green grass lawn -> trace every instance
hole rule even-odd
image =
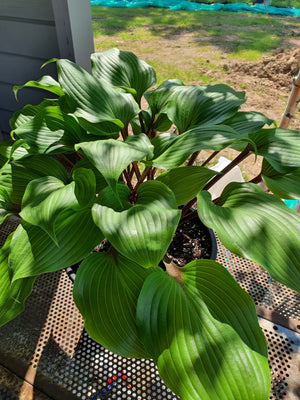
[[[96,51],[104,51],[112,47],[117,47],[122,50],[131,51],[151,64],[161,72],[161,80],[172,77],[176,77],[185,81],[193,82],[195,67],[201,65],[210,68],[212,64],[218,64],[218,59],[226,57],[257,61],[278,47],[287,48],[289,39],[300,38],[300,18],[271,16],[272,26],[270,24],[266,15],[241,13],[192,11],[173,11],[168,9],[148,8],[131,9],[127,8],[110,8],[91,6],[95,47]],[[214,56],[208,63],[201,61],[201,57],[206,48],[214,48]],[[210,79],[204,76],[202,81]]]

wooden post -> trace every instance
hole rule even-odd
[[[300,71],[299,69],[298,75],[294,78],[293,83],[292,89],[290,95],[286,108],[282,116],[279,126],[281,128],[287,129],[288,128],[293,117],[295,111],[299,102],[300,102]]]

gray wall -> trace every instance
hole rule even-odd
[[[55,64],[49,64],[41,70],[41,65],[46,61],[54,57],[59,58],[67,58],[79,64],[84,68],[89,69],[89,56],[94,51],[89,0],[0,0],[0,140],[7,139],[9,131],[9,119],[15,110],[22,108],[26,104],[37,104],[46,96],[48,92],[25,88],[18,93],[18,102],[14,97],[12,89],[14,85],[20,85],[30,80],[35,80],[46,74],[56,77],[56,71]]]

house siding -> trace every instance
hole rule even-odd
[[[55,64],[48,64],[41,70],[42,63],[52,58],[67,58],[78,63],[87,69],[89,65],[89,56],[93,49],[93,43],[89,0],[1,0],[0,5],[0,141],[9,138],[9,120],[14,112],[27,104],[37,104],[45,97],[50,95],[45,91],[27,88],[18,92],[18,100],[13,95],[13,85],[21,85],[30,80],[36,80],[45,75],[51,75],[56,79],[56,69]],[[79,22],[79,16],[84,19],[85,25]]]

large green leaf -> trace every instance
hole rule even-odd
[[[102,80],[101,81],[91,75],[80,67],[68,60],[57,60],[58,76],[60,84],[68,99],[72,103],[74,110],[74,114],[78,117],[79,121],[84,128],[92,133],[109,132],[107,133],[117,132],[130,122],[130,121],[140,110],[136,103],[130,94],[124,94],[121,90],[115,89]]]
[[[300,146],[299,131],[288,130],[280,128],[274,129],[264,129],[249,135],[249,138],[256,144],[257,154],[263,156],[274,169],[279,172],[284,173],[300,167]]]
[[[147,156],[151,157],[153,153],[153,147],[150,141],[146,135],[140,134],[141,135],[129,136],[125,142],[111,139],[105,140],[100,140],[93,142],[81,143],[75,147],[77,149],[81,148],[89,160],[91,161],[104,177],[108,184],[114,189],[121,173],[132,161],[139,161],[143,159]]]
[[[73,174],[74,181],[67,185],[61,181],[54,177],[49,176],[36,179],[30,182],[27,187],[24,194],[22,204],[22,210],[20,215],[23,219],[31,224],[39,227],[49,234],[52,239],[56,242],[55,225],[56,217],[65,210],[70,209],[77,210],[81,208],[87,208],[93,204],[95,197],[96,182],[93,172],[87,169],[79,168]]]
[[[264,193],[258,186],[248,183],[231,183],[224,190],[217,205],[213,204],[209,193],[205,191],[200,192],[198,196],[198,210],[199,218],[209,227],[216,231],[220,239],[227,249],[240,256],[251,260],[259,264],[268,271],[272,278],[300,293],[300,214],[287,208],[282,201],[272,195]]]
[[[150,271],[127,259],[121,255],[115,252],[110,252],[106,253],[94,253],[87,257],[81,264],[76,274],[73,293],[75,302],[84,319],[85,329],[92,338],[106,348],[124,357],[128,357],[149,358],[138,336],[136,321],[136,310],[137,300],[145,278],[149,275]]]
[[[104,236],[94,223],[92,219],[90,210],[84,210],[76,212],[68,210],[59,215],[56,220],[55,229],[58,247],[44,230],[32,225],[24,221],[17,229],[13,237],[11,245],[11,251],[9,259],[9,264],[13,280],[14,281],[21,278],[36,276],[42,273],[57,271],[72,265],[80,261],[85,257],[103,240]]]
[[[167,110],[168,117],[176,125],[180,134],[199,125],[204,126],[221,123],[236,113],[240,105],[245,102],[245,97],[243,92],[236,92],[227,85],[219,84],[218,85],[202,86],[178,86],[168,101]]]
[[[139,59],[135,54],[125,51],[121,51],[115,48],[114,48],[102,53],[95,53],[91,55],[92,69],[93,76],[105,81],[112,86],[120,87],[132,93],[137,101],[140,102],[144,92],[156,83],[156,75],[154,69],[144,61]]]
[[[242,290],[226,270],[219,264],[210,260],[195,260],[179,270],[176,266],[174,276],[169,276],[161,271],[154,272],[146,279],[139,298],[137,308],[137,320],[140,333],[146,349],[157,364],[160,375],[168,387],[184,400],[265,400],[269,399],[270,381],[266,342],[257,320],[255,307],[249,295]]]
[[[109,207],[95,204],[92,210],[94,220],[111,244],[122,254],[126,257],[144,267],[157,266],[164,255],[171,241],[177,227],[181,213],[177,208],[175,197],[172,191],[162,183],[157,181],[148,181],[141,184],[137,191],[137,201],[135,205],[123,211],[117,211]]]
[[[25,191],[27,184],[34,179],[45,176],[52,176],[66,183],[70,182],[65,169],[57,160],[47,156],[37,155],[19,159],[21,160],[13,161],[1,168],[0,173],[0,185],[7,193],[10,202],[16,205],[21,205],[23,195]]]
[[[88,169],[92,171],[93,171],[94,174],[96,179],[96,192],[98,193],[107,186],[107,183],[105,179],[98,169],[92,163],[87,157],[85,157],[78,161],[74,166],[72,170],[73,174],[77,169],[82,168]]]
[[[263,160],[262,169],[261,175],[264,183],[274,194],[283,199],[300,199],[300,167],[288,173],[280,173],[273,169],[271,165],[265,160]]]
[[[50,106],[54,106],[57,105],[57,100],[47,99],[38,104],[39,105],[34,105],[28,104],[23,107],[23,109],[16,111],[13,115],[9,122],[12,130],[16,129],[18,127],[26,122],[27,122],[33,118],[46,107]]]
[[[65,94],[64,93],[60,87],[59,84],[53,77],[45,75],[36,81],[29,81],[23,85],[15,86],[14,86],[13,90],[16,97],[17,97],[17,92],[21,89],[25,87],[32,87],[46,90],[58,96],[62,96]]]
[[[9,250],[11,241],[12,233],[6,241],[4,245],[0,250],[0,277],[1,275],[0,284],[0,326],[8,322],[14,318],[24,310],[24,301],[31,292],[33,283],[36,277],[21,279],[11,283],[8,271],[8,262]]]
[[[237,139],[239,138],[239,134],[230,127],[223,125],[211,125],[213,126],[197,127],[192,129],[174,138],[166,135],[166,141],[161,142],[160,140],[154,144],[160,148],[156,148],[154,153],[159,155],[151,161],[149,163],[155,167],[165,169],[171,169],[180,166],[188,157],[191,153],[204,149],[221,150],[231,144]]]
[[[161,181],[171,189],[175,195],[177,205],[181,205],[194,198],[197,194],[205,185],[211,178],[218,173],[209,169],[197,166],[186,166],[184,167],[179,167],[166,172],[159,175],[156,180]]]
[[[173,80],[169,80],[165,81],[159,86],[155,90],[149,91],[145,94],[145,98],[147,101],[151,110],[152,114],[155,115],[161,112],[164,108],[173,92],[173,90],[179,86],[184,86],[184,85],[180,80],[174,79]]]
[[[45,107],[37,114],[34,117],[20,125],[13,131],[15,135],[24,140],[30,147],[31,151],[42,154],[55,154],[64,152],[67,153],[74,152],[74,144],[87,140],[85,132],[79,125],[75,118],[62,112],[59,107],[50,106],[52,107]]]
[[[229,125],[231,127],[236,131],[241,134],[249,134],[255,132],[260,129],[266,124],[270,125],[274,121],[267,117],[263,114],[258,112],[237,112],[234,116],[223,122],[223,124]]]

